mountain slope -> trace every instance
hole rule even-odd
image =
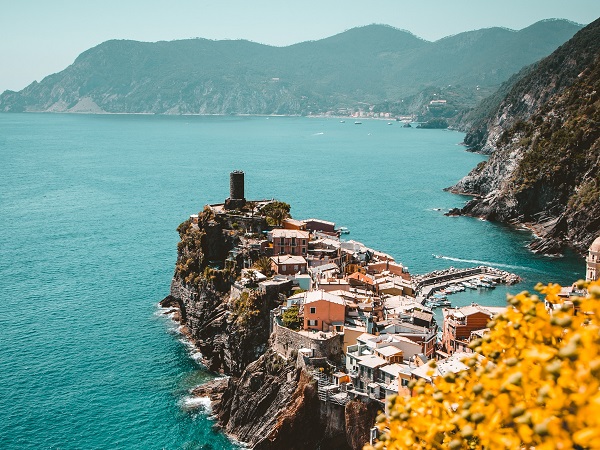
[[[130,41],[108,41],[84,52],[65,70],[47,77],[39,83],[35,82],[19,92],[7,91],[0,96],[0,111],[44,111],[154,113],[204,113],[305,114],[339,108],[352,108],[363,102],[372,103],[398,101],[407,96],[414,96],[432,87],[462,84],[464,91],[475,92],[477,85],[487,88],[497,86],[525,64],[529,64],[544,56],[571,37],[581,26],[562,20],[553,20],[539,23],[520,31],[494,28],[459,34],[432,43],[418,38],[411,34],[388,26],[374,25],[353,29],[329,38],[280,48],[244,41],[213,41],[202,39],[149,43]],[[476,100],[471,95],[457,99],[457,106],[469,106]]]
[[[514,85],[502,102],[500,107],[485,123],[485,145],[495,149],[488,161],[480,165],[450,190],[454,192],[477,196],[463,208],[462,213],[505,222],[530,224],[541,238],[531,245],[534,250],[549,253],[557,253],[563,244],[569,244],[583,253],[600,231],[600,18],[576,34],[572,39],[534,67]]]

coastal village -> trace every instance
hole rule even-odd
[[[411,396],[410,381],[422,378],[428,381],[439,375],[463,370],[466,366],[461,361],[470,350],[469,343],[483,335],[490,320],[505,308],[474,304],[452,308],[448,296],[454,292],[469,289],[493,289],[497,283],[517,283],[519,276],[492,267],[482,266],[464,269],[450,268],[415,277],[390,255],[348,238],[348,230],[326,220],[312,218],[301,220],[292,219],[276,200],[247,201],[244,197],[244,172],[235,171],[230,174],[230,197],[223,203],[206,206],[214,216],[222,215],[239,237],[239,244],[230,251],[226,262],[243,261],[240,275],[231,286],[230,299],[238,298],[246,291],[276,292],[281,304],[270,312],[270,346],[283,357],[306,369],[318,383],[319,397],[322,401],[343,405],[352,399],[380,402],[383,410],[386,397],[392,395]],[[268,226],[261,225],[258,212],[270,208],[274,210]],[[442,307],[443,323],[436,323],[434,311]],[[198,223],[198,215],[191,215],[191,224]],[[435,369],[426,363],[433,359],[437,362]]]
[[[191,215],[179,228],[183,243],[170,295],[160,304],[179,307],[176,316],[185,327],[194,327],[193,338],[206,358],[207,367],[225,374],[224,363],[235,370],[234,380],[220,379],[208,387],[200,386],[192,395],[207,396],[216,402],[220,421],[229,424],[229,414],[234,414],[230,398],[249,398],[260,402],[267,394],[279,412],[289,400],[289,389],[301,389],[300,378],[307,379],[314,393],[319,417],[324,418],[333,436],[346,428],[358,405],[362,405],[360,446],[368,438],[372,444],[379,436],[368,411],[387,411],[390,397],[413,397],[424,383],[432,383],[436,377],[450,377],[485,359],[474,354],[496,316],[512,306],[493,307],[475,303],[454,307],[450,298],[456,291],[493,289],[499,284],[513,284],[521,281],[520,276],[492,267],[447,268],[420,275],[413,274],[392,256],[349,238],[350,230],[323,219],[311,218],[301,220],[290,218],[290,205],[276,200],[246,200],[244,194],[244,172],[235,171],[230,174],[230,197],[223,203],[206,205],[201,213]],[[592,243],[587,259],[587,280],[600,279],[600,236]],[[560,291],[564,304],[577,308],[578,303],[569,299],[586,295],[575,284]],[[224,324],[230,330],[236,350],[228,346],[223,334]],[[251,406],[243,409],[240,417],[254,414]],[[546,301],[545,306],[551,315],[557,305]],[[294,368],[283,377],[279,379],[281,367]],[[276,402],[272,397],[280,388],[285,392]],[[190,282],[200,283],[194,292],[185,285]],[[245,366],[238,365],[244,358],[253,364]],[[193,270],[194,261],[202,264]]]

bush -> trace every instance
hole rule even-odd
[[[566,304],[558,297],[561,287],[553,284],[536,288],[556,307],[551,315],[539,297],[525,292],[509,299],[510,307],[489,324],[490,332],[481,339],[473,342],[472,347],[477,354],[465,360],[469,370],[436,378],[432,384],[411,382],[414,396],[410,398],[393,397],[389,401],[389,415],[380,417],[378,426],[383,433],[374,448],[415,449],[435,448],[512,449],[526,448],[547,449],[569,449],[600,448],[600,282],[579,284],[590,292],[586,297]]]

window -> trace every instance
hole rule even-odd
[[[282,265],[281,268],[282,271],[285,271],[286,269],[286,265]]]
[[[294,265],[294,272],[297,272],[298,270],[298,265]]]
[[[318,321],[316,320],[308,320],[308,326],[316,326],[318,325]]]
[[[285,239],[286,238],[282,237],[280,239],[280,246],[284,246],[285,244]]]
[[[294,247],[296,246],[296,239],[297,238],[293,237],[291,239],[291,246]]]
[[[306,254],[306,248],[303,247],[302,250],[302,254]]]
[[[303,239],[302,241],[302,245],[305,246],[306,244],[306,239]]]
[[[316,307],[310,307],[310,314],[316,314]]]

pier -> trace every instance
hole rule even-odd
[[[486,276],[495,280],[499,283],[511,285],[519,282],[521,279],[518,275],[491,267],[487,266],[479,266],[474,268],[458,269],[453,267],[443,270],[434,271],[427,274],[414,277],[413,282],[417,301],[423,303],[437,290],[443,289],[451,284],[466,282]]]

